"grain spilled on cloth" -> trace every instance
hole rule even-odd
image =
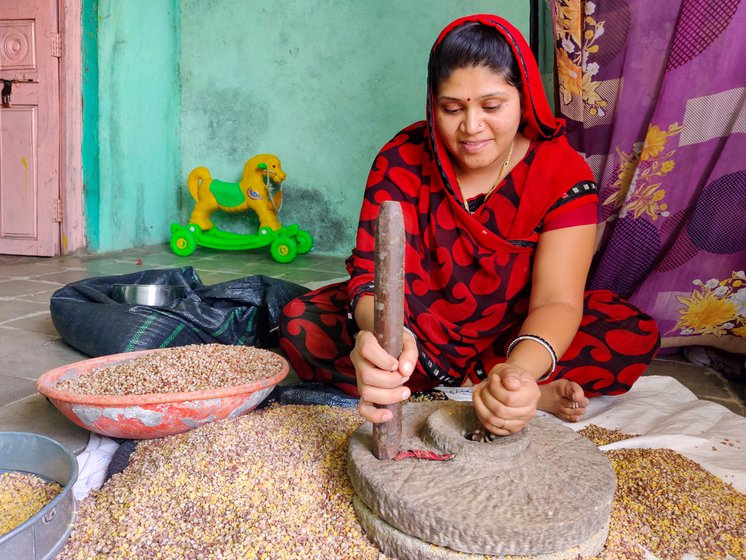
[[[604,560],[642,560],[646,557],[643,547],[662,560],[679,559],[688,553],[698,558],[746,558],[746,496],[704,469],[697,463],[669,449],[630,448],[606,451],[617,477],[617,488],[611,514],[610,532],[605,551],[599,557]],[[633,437],[618,431],[591,425],[578,432],[601,446]]]

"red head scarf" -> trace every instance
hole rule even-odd
[[[489,14],[479,14],[460,18],[450,24],[441,32],[431,50],[428,77],[427,112],[428,139],[433,156],[433,167],[431,171],[435,184],[441,184],[452,194],[455,205],[462,205],[455,172],[443,141],[437,133],[434,113],[435,94],[432,81],[434,55],[446,36],[457,27],[469,22],[476,22],[498,30],[510,47],[516,60],[522,83],[522,134],[533,141],[567,144],[564,119],[554,117],[546,96],[536,60],[527,42],[518,30],[505,19]],[[535,158],[521,194],[521,204],[510,234],[513,239],[526,238],[553,203],[571,186],[581,181],[594,179],[586,165],[568,166],[557,154],[563,152],[555,150],[539,150]],[[481,225],[455,209],[462,220],[462,225],[476,234]],[[484,240],[488,246],[491,240]]]
[[[525,127],[521,132],[530,139],[552,139],[564,133],[565,120],[554,118],[546,97],[537,63],[531,50],[525,39],[517,29],[507,21],[495,15],[485,14],[464,17],[456,20],[450,24],[441,32],[431,50],[430,57],[428,79],[428,122],[432,127],[434,94],[432,90],[432,66],[434,55],[446,36],[454,29],[468,22],[476,22],[495,29],[501,33],[512,50],[522,77],[523,111],[523,120]]]

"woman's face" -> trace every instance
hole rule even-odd
[[[465,173],[476,170],[486,170],[492,166],[499,167],[503,163],[521,121],[521,110],[520,95],[517,88],[507,83],[501,76],[485,66],[458,68],[441,84],[435,100],[435,120],[436,128],[452,157],[457,173]]]

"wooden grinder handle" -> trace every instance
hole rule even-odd
[[[377,222],[375,245],[374,329],[378,341],[382,348],[397,359],[402,351],[404,304],[404,271],[405,235],[402,211],[399,203],[394,201],[384,201],[381,206]],[[376,458],[382,460],[392,459],[400,450],[402,425],[402,402],[390,405],[375,405],[379,408],[386,408],[394,414],[390,421],[373,425],[373,453]]]

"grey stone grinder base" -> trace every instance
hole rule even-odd
[[[533,420],[519,433],[484,443],[467,440],[462,434],[472,432],[480,426],[471,405],[449,401],[405,404],[402,425],[402,449],[424,449],[442,453],[455,453],[455,458],[446,462],[411,459],[396,461],[379,461],[372,454],[372,426],[366,422],[351,435],[348,453],[348,472],[357,497],[355,507],[360,521],[372,541],[386,553],[400,560],[418,560],[428,558],[461,559],[476,555],[499,556],[529,556],[555,560],[594,556],[602,551],[607,534],[616,481],[610,462],[590,440],[557,423],[539,418]]]

